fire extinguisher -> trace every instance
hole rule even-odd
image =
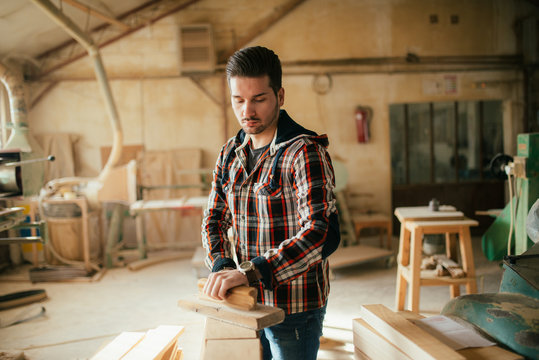
[[[357,132],[357,138],[359,143],[365,143],[369,142],[370,137],[370,133],[369,129],[370,121],[372,117],[372,108],[363,106],[358,106],[355,113]]]

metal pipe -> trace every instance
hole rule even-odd
[[[54,161],[55,159],[56,158],[52,155],[49,156],[45,158],[32,159],[20,161],[9,163],[0,163],[0,166],[10,167],[33,163],[37,162],[48,161]],[[0,161],[4,159],[0,158]]]
[[[113,146],[107,162],[98,177],[98,181],[103,182],[110,172],[110,169],[117,164],[121,154],[123,137],[121,125],[113,97],[98,48],[88,36],[70,19],[66,16],[48,0],[31,0],[34,4],[40,8],[85,48],[88,53],[93,59],[94,65],[94,69],[107,110],[113,131]]]
[[[23,75],[21,71],[16,71],[12,68],[0,62],[0,80],[6,88],[8,95],[10,107],[11,121],[14,125],[18,125],[22,123],[26,123],[27,115],[27,108],[25,99]]]

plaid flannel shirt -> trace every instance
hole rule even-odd
[[[329,293],[328,260],[322,253],[330,232],[330,216],[336,217],[336,208],[333,190],[335,182],[331,160],[327,151],[328,140],[326,135],[319,136],[295,123],[285,111],[281,110],[276,134],[269,148],[261,156],[250,174],[246,173],[247,154],[250,138],[241,130],[236,137],[229,140],[222,148],[216,164],[208,206],[205,212],[202,227],[203,244],[207,251],[206,263],[214,272],[229,266],[236,267],[232,250],[233,245],[239,263],[248,260],[253,261],[262,274],[258,300],[266,305],[280,307],[288,314],[320,308],[325,304]],[[227,231],[232,226],[234,245],[228,240]]]

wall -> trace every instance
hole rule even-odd
[[[519,72],[509,67],[497,68],[476,66],[409,64],[403,60],[408,52],[420,57],[489,56],[515,55],[520,51],[514,29],[515,20],[529,14],[539,15],[537,9],[525,1],[485,0],[435,0],[308,0],[248,44],[266,46],[276,51],[284,65],[285,109],[304,126],[329,135],[331,155],[345,163],[349,174],[349,187],[352,192],[373,194],[371,198],[360,198],[360,206],[391,213],[391,180],[388,109],[390,104],[406,102],[495,99],[505,100],[505,149],[514,150],[513,138],[522,126],[522,80]],[[148,150],[199,147],[203,149],[203,166],[212,168],[217,152],[224,141],[239,129],[227,102],[223,112],[223,101],[229,102],[221,65],[216,73],[182,77],[178,61],[178,24],[211,23],[214,28],[217,55],[221,56],[237,44],[264,19],[277,11],[286,1],[204,0],[102,49],[102,53],[124,130],[124,144],[143,144]],[[82,139],[77,145],[78,160],[77,173],[82,176],[95,176],[101,168],[99,149],[112,144],[112,136],[101,97],[95,82],[90,61],[84,57],[32,85],[37,89],[47,81],[59,82],[30,112],[29,121],[34,133],[67,132],[80,134]],[[369,144],[357,144],[353,112],[358,104],[373,108],[372,139]],[[333,85],[326,95],[317,95],[312,86],[314,75],[329,72]],[[332,64],[328,61],[344,59],[374,59],[370,64]],[[446,74],[456,79],[456,92],[445,90]],[[298,65],[297,61],[315,61],[325,60],[323,64]],[[459,24],[450,25],[450,15],[459,15]],[[430,24],[431,14],[438,14],[438,24]],[[489,84],[485,89],[475,86],[479,80]],[[383,63],[380,59],[393,59],[394,63]]]

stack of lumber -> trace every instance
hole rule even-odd
[[[428,359],[459,360],[463,359],[482,360],[509,360],[524,359],[521,356],[496,346],[473,348],[468,348],[460,350],[454,350],[430,333],[426,332],[411,321],[422,318],[422,316],[409,312],[402,312],[396,313],[382,305],[362,305],[361,317],[353,320],[354,343],[356,358],[361,359],[373,359],[417,360]]]
[[[178,338],[184,331],[184,326],[177,326],[163,325],[145,332],[123,332],[94,355],[90,360],[138,360],[142,359],[153,360],[179,360],[183,359],[183,354],[182,350],[177,343]]]

